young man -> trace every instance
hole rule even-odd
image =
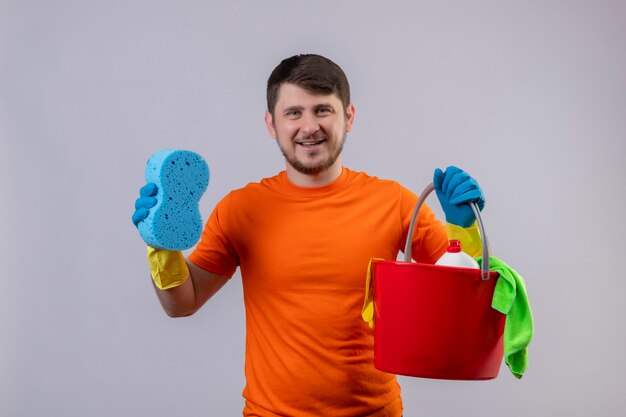
[[[148,248],[148,258],[160,302],[168,315],[176,317],[193,314],[224,285],[239,267],[242,275],[246,313],[245,416],[402,416],[402,405],[399,386],[394,375],[378,371],[373,367],[373,332],[361,318],[367,265],[371,257],[394,259],[405,244],[411,215],[418,197],[397,183],[347,169],[341,165],[341,152],[347,135],[354,123],[355,109],[350,100],[349,84],[341,68],[331,61],[319,55],[299,55],[283,60],[270,75],[267,88],[268,107],[265,118],[268,132],[277,142],[285,158],[287,170],[228,194],[215,208],[204,229],[201,240],[187,261],[180,252]],[[464,239],[475,236],[473,211],[464,202],[473,201],[485,204],[478,184],[457,167],[435,172],[436,190],[449,222],[469,229]],[[412,241],[414,260],[433,264],[445,251],[449,238],[446,228],[427,207],[422,207]],[[144,219],[155,201],[156,186],[150,184],[143,188],[133,219],[136,224]]]

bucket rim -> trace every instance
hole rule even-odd
[[[469,275],[476,275],[480,280],[497,279],[500,274],[496,271],[490,270],[487,279],[485,277],[480,269],[461,267],[455,266],[439,265],[415,262],[409,262],[397,260],[372,259],[372,266],[379,264],[391,267],[409,268],[420,269],[446,271],[450,273]]]

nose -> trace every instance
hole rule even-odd
[[[304,135],[309,136],[315,134],[320,128],[320,126],[316,116],[307,112],[301,119],[302,123],[300,129]]]

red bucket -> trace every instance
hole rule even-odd
[[[427,378],[462,380],[483,380],[497,377],[503,357],[503,333],[505,316],[490,307],[498,274],[488,270],[488,244],[478,209],[472,205],[478,221],[483,243],[483,270],[415,263],[411,262],[411,238],[407,239],[404,262],[373,260],[371,269],[375,324],[374,331],[374,364],[377,369],[390,373]],[[433,190],[432,183],[420,196],[409,231],[411,237],[417,213],[425,198]]]

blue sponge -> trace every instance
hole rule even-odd
[[[146,219],[138,224],[138,230],[145,243],[152,247],[173,250],[182,250],[190,248],[196,244],[201,236],[203,225],[198,205],[200,199],[207,188],[209,180],[209,172],[208,165],[201,156],[191,151],[183,150],[164,149],[153,154],[148,161],[145,173],[146,183],[156,183],[158,190],[156,195],[157,203],[150,211]]]

